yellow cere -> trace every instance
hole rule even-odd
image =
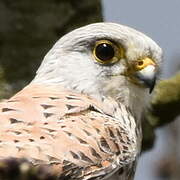
[[[154,61],[150,58],[149,57],[145,57],[145,58],[140,59],[135,62],[134,66],[134,70],[137,71],[141,70],[148,66],[148,65],[152,65],[155,66],[156,65]]]

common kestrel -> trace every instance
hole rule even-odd
[[[149,101],[150,94],[154,87],[155,83],[160,67],[162,56],[162,52],[160,47],[155,42],[145,35],[131,28],[121,25],[113,23],[98,23],[85,26],[68,33],[59,40],[46,55],[35,77],[30,84],[11,98],[0,103],[0,157],[1,161],[8,158],[26,159],[35,166],[47,165],[60,179],[75,180],[94,180],[109,179],[128,180],[133,179],[137,158],[141,148],[141,115]]]

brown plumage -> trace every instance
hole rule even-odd
[[[59,40],[48,53],[45,57],[35,77],[31,83],[11,98],[0,103],[0,178],[3,171],[8,168],[19,166],[21,170],[28,169],[22,162],[29,162],[28,166],[44,168],[48,168],[47,172],[58,177],[60,180],[99,180],[103,179],[114,180],[128,180],[133,179],[138,155],[140,153],[142,136],[141,131],[141,115],[145,107],[148,103],[149,95],[154,86],[162,54],[161,50],[157,44],[145,35],[135,30],[121,25],[110,23],[96,23],[80,28],[66,35]],[[45,175],[39,179],[45,179]],[[22,177],[23,180],[27,178]]]
[[[58,176],[62,177],[67,176],[73,179],[88,179],[89,177],[104,176],[119,168],[119,164],[126,162],[127,164],[135,158],[136,154],[136,137],[132,136],[133,132],[128,133],[126,128],[121,125],[113,114],[118,113],[119,109],[113,108],[118,112],[105,113],[99,103],[89,97],[81,94],[70,92],[66,90],[58,88],[58,92],[54,86],[49,87],[37,85],[30,85],[8,100],[1,103],[0,106],[0,118],[2,122],[0,128],[0,158],[3,159],[8,157],[25,158],[36,165],[40,165],[44,164],[51,165],[55,169]],[[129,118],[132,122],[128,125],[130,129],[135,130],[135,123],[129,114]],[[126,113],[130,113],[129,110],[124,107],[117,107]],[[122,116],[121,118],[127,118]]]

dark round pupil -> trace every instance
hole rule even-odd
[[[102,44],[97,45],[96,50],[96,55],[100,60],[105,61],[112,59],[114,56],[114,47],[113,49],[112,45],[106,43],[102,43]]]

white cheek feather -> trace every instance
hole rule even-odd
[[[98,94],[98,77],[100,76],[100,72],[98,67],[93,61],[91,54],[82,53],[78,52],[61,52],[61,58],[59,58],[54,60],[51,56],[51,65],[50,63],[43,64],[41,68],[40,68],[36,77],[32,82],[35,83],[43,83],[41,82],[48,84],[58,84],[63,86],[66,88],[75,90],[82,93],[93,94]],[[54,67],[52,68],[53,64],[52,62],[56,62],[57,63],[54,63]]]
[[[123,103],[125,105],[131,109],[137,119],[140,119],[141,113],[149,104],[149,101],[150,95],[147,89],[142,88],[129,82],[125,77],[121,76],[113,76],[111,80],[107,81],[109,80],[103,82],[102,87],[103,93],[119,102]]]

